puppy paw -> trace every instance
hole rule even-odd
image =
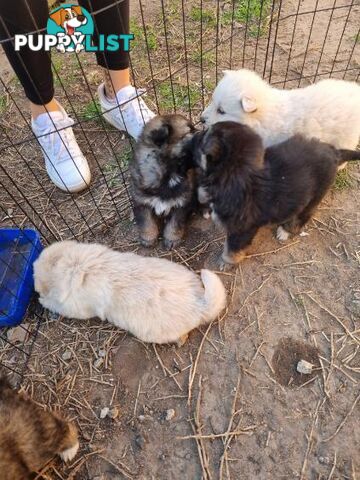
[[[288,240],[290,235],[291,234],[287,231],[280,225],[281,226],[278,226],[276,233],[276,237],[280,242],[284,242]]]
[[[149,238],[146,238],[140,237],[139,240],[142,246],[146,247],[147,248],[151,248],[155,246],[157,242],[157,238],[153,239]]]
[[[75,456],[76,455],[79,448],[79,444],[77,441],[76,444],[73,446],[59,453],[60,458],[65,462],[70,462]]]
[[[164,238],[163,245],[164,243],[164,247],[166,250],[170,250],[177,247],[181,244],[182,240],[183,239],[170,239]]]
[[[238,264],[239,263],[236,263],[230,262],[223,258],[223,255],[221,255],[218,260],[218,270],[222,272],[229,272],[233,271],[237,268]]]

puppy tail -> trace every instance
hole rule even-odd
[[[214,273],[208,270],[204,269],[200,273],[205,290],[204,298],[205,302],[205,307],[204,316],[206,321],[210,321],[217,317],[220,312],[225,308],[226,304],[226,291],[224,286],[222,282],[218,276]]]
[[[338,149],[337,151],[339,156],[338,157],[338,164],[339,166],[348,161],[355,161],[360,160],[360,150],[356,150]]]

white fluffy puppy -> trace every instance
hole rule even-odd
[[[45,307],[64,316],[79,319],[88,319],[96,316],[130,332],[143,341],[157,343],[177,342],[181,344],[185,341],[189,332],[200,325],[211,321],[224,309],[226,302],[225,288],[217,275],[207,270],[201,270],[201,278],[183,266],[164,259],[144,257],[131,253],[122,253],[114,251],[103,245],[78,243],[74,241],[57,242],[44,249],[34,264],[35,290],[40,294],[40,303]]]
[[[277,89],[272,87],[254,72],[246,69],[241,69],[236,71],[225,71],[224,76],[214,90],[212,101],[202,114],[202,119],[208,126],[220,121],[233,121],[250,126],[262,137],[265,148],[284,141],[295,134],[301,134],[307,137],[315,137],[338,148],[355,150],[358,144],[360,133],[360,86],[354,82],[332,79],[326,79],[312,85],[303,88],[288,90]]]

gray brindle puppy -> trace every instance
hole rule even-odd
[[[134,158],[130,168],[132,184],[131,189],[134,208],[135,219],[139,229],[140,242],[147,247],[155,246],[163,226],[163,236],[164,246],[168,249],[176,247],[183,238],[188,219],[194,208],[196,200],[195,178],[192,157],[192,140],[195,130],[193,126],[187,119],[180,115],[166,115],[154,117],[146,124],[136,146]]]

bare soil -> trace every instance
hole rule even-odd
[[[308,236],[294,238],[281,245],[275,240],[271,228],[261,230],[249,250],[248,256],[236,271],[220,274],[228,290],[229,306],[222,318],[191,334],[184,347],[148,345],[97,319],[81,323],[40,311],[43,319],[22,385],[35,400],[48,407],[57,408],[76,421],[80,435],[81,451],[69,466],[55,459],[43,475],[46,480],[70,479],[89,480],[251,479],[354,480],[360,476],[360,392],[360,303],[359,196],[360,166],[350,165],[345,184],[339,184],[327,196],[307,229]],[[28,141],[8,149],[9,137],[16,143],[31,138],[27,123],[26,103],[18,83],[9,79],[8,88],[24,117],[11,100],[1,119],[1,184],[7,188],[0,191],[1,225],[37,225],[45,242],[76,236],[81,239],[101,241],[119,250],[166,257],[196,270],[213,264],[225,238],[210,222],[194,216],[184,245],[169,254],[160,245],[150,252],[138,246],[125,186],[119,176],[119,164],[126,179],[126,152],[130,147],[122,135],[93,118],[83,119],[101,76],[92,59],[84,58],[84,65],[90,90],[75,63],[70,77],[68,65],[57,65],[66,90],[57,82],[58,97],[81,122],[76,128],[77,138],[91,165],[95,179],[89,191],[70,198],[49,184],[37,143]],[[299,2],[288,0],[275,8],[270,29],[262,38],[246,38],[244,25],[237,25],[233,46],[232,67],[254,67],[279,86],[294,87],[325,78],[332,69],[334,76],[349,79],[356,79],[359,72],[359,44],[354,41],[358,31],[360,7],[329,9],[335,2],[306,0],[299,3],[300,16],[295,17]],[[140,44],[134,52],[134,71],[139,85],[148,87],[151,106],[167,110],[168,94],[158,86],[169,75],[164,40],[161,31],[161,2],[143,2],[144,16],[155,25],[159,45],[150,52],[159,99],[154,96],[147,53]],[[198,47],[198,23],[188,19],[188,72],[192,89],[199,92],[189,108],[186,97],[181,99],[178,109],[196,120],[215,83],[215,57],[207,55],[202,74],[191,53]],[[181,2],[166,2],[172,71],[184,66],[183,26],[181,22]],[[0,362],[11,367],[25,360],[16,348],[0,343]],[[218,73],[229,66],[229,40],[218,48]],[[299,374],[295,367],[301,358],[315,365],[311,375]],[[211,23],[203,34],[209,48],[215,44],[214,27]],[[173,76],[174,84],[187,88],[185,69]],[[316,13],[308,48],[307,43],[315,8],[323,11]],[[218,33],[223,40],[230,34],[227,25]],[[101,419],[101,410],[109,407],[111,415]],[[36,318],[29,314],[26,323],[34,326]],[[204,8],[214,9],[214,2],[204,1]],[[336,7],[348,4],[345,0],[337,0]],[[135,7],[133,14],[139,20],[140,11]],[[224,12],[230,6],[220,3]]]

